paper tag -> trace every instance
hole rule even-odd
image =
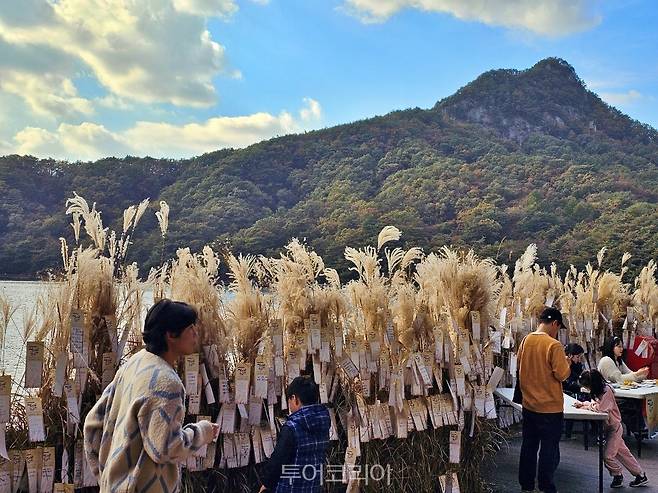
[[[9,454],[6,447],[6,423],[0,423],[0,457],[5,458],[3,459],[9,460],[10,458]]]
[[[263,403],[263,399],[252,395],[249,400],[248,421],[249,425],[254,426],[260,426],[262,415]]]
[[[71,328],[70,343],[70,349],[73,354],[83,354],[84,336],[84,315],[81,310],[72,309],[70,317]]]
[[[53,490],[55,467],[55,447],[44,447],[42,455],[42,463],[40,483],[40,489],[41,493],[51,493]]]
[[[114,316],[105,316],[104,318],[107,331],[112,351],[110,352],[118,353],[118,337],[116,317]]]
[[[475,397],[474,402],[476,411],[478,417],[485,417],[485,398],[486,400],[485,391],[485,387],[478,385],[474,387],[475,393]]]
[[[471,317],[472,335],[474,341],[480,341],[481,337],[481,330],[480,311],[471,311],[470,314]]]
[[[449,442],[450,440],[449,455],[449,462],[452,464],[460,464],[461,437],[461,433],[458,431],[450,431],[450,435]]]
[[[199,395],[199,389],[198,381],[199,371],[199,353],[192,353],[194,354],[185,355],[184,360],[184,368],[185,390],[188,395]]]
[[[42,450],[39,449],[24,450],[24,455],[27,469],[28,487],[30,493],[36,493],[39,489],[38,484],[41,473],[40,469]]]
[[[199,394],[190,394],[189,396],[187,413],[191,415],[198,415],[200,411],[200,403],[201,399]]]
[[[279,320],[274,320],[272,323],[272,329],[271,327],[272,335],[272,341],[275,351],[275,355],[283,355],[283,334],[282,325]]]
[[[105,389],[113,380],[116,373],[116,353],[112,352],[107,353],[103,353],[102,362],[102,388]]]
[[[350,380],[354,379],[354,378],[358,377],[359,373],[358,369],[352,360],[347,354],[343,354],[343,356],[339,362],[340,367],[346,372]]]
[[[517,356],[514,352],[510,354],[509,365],[509,370],[511,375],[515,378],[516,378],[517,364]]]
[[[73,481],[77,489],[82,487],[83,481],[83,466],[84,468],[83,459],[84,453],[83,444],[82,440],[76,440],[74,448],[74,477]]]
[[[7,423],[10,419],[11,394],[12,386],[12,382],[11,375],[2,375],[0,378],[0,423]]]
[[[218,424],[220,424],[221,433],[229,434],[234,433],[235,429],[236,407],[236,403],[226,403],[221,406],[220,414],[218,417]]]
[[[634,351],[637,356],[642,357],[644,352],[649,347],[648,343],[646,339],[643,339],[636,349]]]
[[[41,442],[45,441],[45,429],[44,425],[42,403],[40,398],[36,397],[25,397],[24,400],[29,432],[29,438],[31,442]]]
[[[310,314],[309,320],[310,342],[310,346],[313,351],[320,350],[321,346],[321,327],[320,318],[319,314]]]
[[[43,363],[44,359],[44,343],[42,342],[31,341],[26,343],[26,359],[25,382],[25,388],[40,388],[42,385]]]
[[[490,378],[488,383],[487,386],[491,391],[495,391],[500,381],[504,375],[504,371],[503,369],[499,367],[495,367]]]
[[[249,386],[251,371],[251,364],[247,363],[240,363],[236,365],[235,376],[235,402],[239,404],[248,404],[249,400]]]
[[[80,416],[78,404],[78,396],[76,392],[74,387],[70,381],[67,381],[64,386],[65,396],[66,394],[67,407],[70,419],[75,424],[80,424]]]
[[[231,397],[229,388],[228,379],[227,379],[225,367],[222,365],[219,370],[218,386],[219,394],[219,403],[227,403],[231,401]]]
[[[57,397],[61,397],[66,376],[66,368],[68,361],[68,355],[66,349],[58,354],[56,360],[55,377],[55,381],[53,387],[53,394]]]
[[[465,396],[465,374],[464,369],[462,365],[455,365],[455,377],[457,389],[457,395],[461,396],[461,397]]]
[[[11,493],[11,461],[0,461],[0,493]]]
[[[254,396],[261,398],[267,398],[268,394],[268,386],[269,370],[265,356],[258,356],[255,361],[254,374]]]
[[[205,364],[200,364],[200,370],[201,380],[207,404],[210,405],[216,403],[214,394],[208,375]]]

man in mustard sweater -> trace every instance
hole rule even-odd
[[[523,492],[534,492],[536,477],[540,491],[547,493],[556,493],[553,477],[560,460],[559,443],[562,428],[564,404],[562,382],[570,376],[570,365],[561,343],[556,339],[559,329],[564,326],[561,312],[554,308],[545,308],[539,318],[539,328],[525,337],[518,351],[519,382],[522,393],[523,421],[522,428],[523,440],[521,449],[519,471],[519,481]],[[536,459],[539,449],[539,460]]]
[[[206,420],[183,426],[185,411],[185,388],[174,368],[179,358],[197,351],[198,339],[196,325],[197,315],[195,309],[185,303],[162,299],[151,308],[146,317],[143,337],[146,347],[134,355],[118,371],[114,379],[88,414],[84,426],[84,449],[91,470],[98,479],[101,493],[130,493],[137,492],[160,493],[173,493],[179,490],[179,465],[217,437],[219,426]]]

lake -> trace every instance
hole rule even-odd
[[[7,298],[12,309],[16,309],[8,326],[5,339],[5,356],[4,367],[0,361],[0,372],[11,374],[14,379],[19,381],[23,376],[25,364],[25,344],[23,335],[24,319],[35,309],[39,295],[45,292],[50,283],[45,282],[17,281],[0,281],[0,293]],[[144,298],[146,307],[152,304],[152,292],[146,290]]]

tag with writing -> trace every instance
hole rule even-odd
[[[449,462],[452,464],[460,464],[461,436],[461,432],[457,431],[450,431],[449,442],[450,443],[449,450]]]
[[[471,311],[470,314],[471,319],[472,335],[474,341],[480,341],[481,337],[481,330],[480,311]]]
[[[269,370],[265,356],[258,356],[255,361],[254,374],[254,396],[261,398],[267,398],[268,394],[268,386]]]
[[[42,402],[40,398],[36,397],[25,397],[24,401],[28,424],[29,438],[31,442],[43,442],[45,439],[45,431],[43,415]]]
[[[44,356],[44,343],[42,342],[31,341],[26,343],[26,359],[25,382],[25,388],[40,388],[42,385],[42,379]]]
[[[504,375],[504,370],[499,367],[495,367],[489,380],[486,386],[493,392],[497,388],[500,381]]]
[[[457,395],[464,397],[465,395],[465,378],[464,367],[461,365],[455,365],[455,377],[457,389]]]
[[[2,375],[0,378],[0,423],[7,423],[10,419],[10,408],[11,400],[12,380],[11,375]]]
[[[57,397],[62,397],[63,387],[66,377],[66,368],[68,361],[68,355],[66,349],[58,354],[56,360],[55,377],[55,381],[53,387],[53,394]]]
[[[198,381],[199,371],[199,353],[192,353],[194,354],[185,355],[184,360],[184,368],[185,390],[188,395],[199,395],[199,389]]]
[[[116,373],[116,353],[112,352],[104,353],[102,359],[102,388],[105,389],[113,380]]]
[[[190,394],[188,397],[188,406],[187,410],[188,414],[193,415],[198,415],[200,411],[200,403],[201,399],[199,394]]]
[[[53,489],[55,466],[55,447],[44,447],[42,455],[42,463],[40,483],[40,491],[43,493],[51,493]]]
[[[74,386],[70,381],[67,381],[64,386],[64,391],[66,396],[67,406],[69,417],[72,423],[76,424],[80,424],[80,416],[78,404],[78,395]]]
[[[200,372],[202,385],[204,390],[204,394],[206,399],[206,403],[209,405],[213,404],[216,402],[213,390],[207,373],[206,366],[203,362],[200,366]]]
[[[225,366],[221,365],[220,367],[218,380],[219,400],[220,403],[227,403],[231,401],[231,397],[230,392],[228,381],[226,373]]]
[[[321,323],[319,314],[310,314],[309,319],[310,342],[310,346],[313,351],[319,350],[321,347]]]

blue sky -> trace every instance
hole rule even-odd
[[[192,156],[223,147],[240,147],[277,135],[336,125],[409,107],[430,107],[485,71],[494,68],[528,68],[544,57],[559,56],[572,64],[591,89],[630,116],[658,128],[658,30],[658,4],[649,0],[606,1],[564,0],[322,0],[76,0],[11,0],[0,3],[0,104],[6,109],[0,117],[0,154],[17,153],[68,159],[94,159],[108,155]]]

